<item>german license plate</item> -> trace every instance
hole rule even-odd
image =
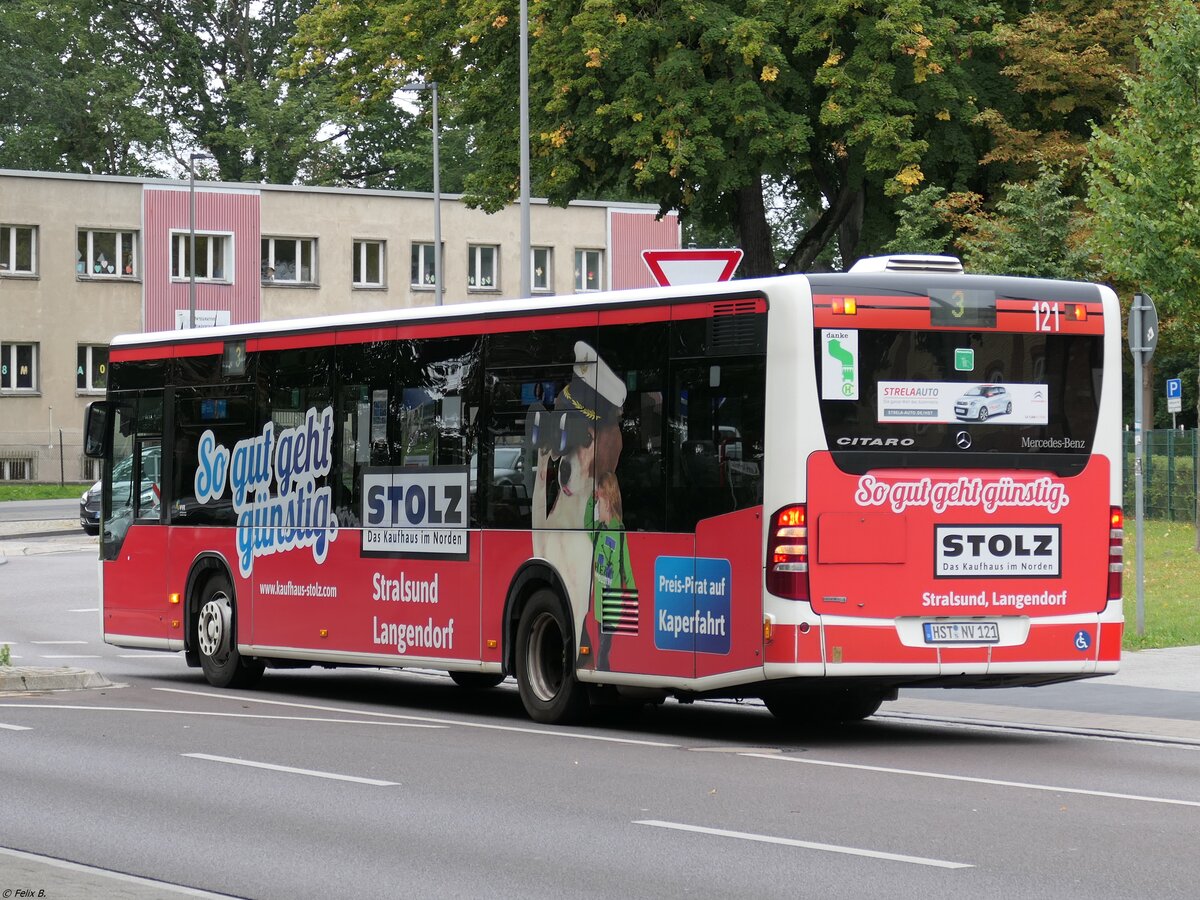
[[[926,644],[987,643],[997,643],[999,639],[998,622],[924,622],[924,635]]]

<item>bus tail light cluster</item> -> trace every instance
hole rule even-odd
[[[790,599],[809,600],[809,553],[807,515],[806,504],[797,504],[780,509],[773,517],[768,535],[766,567],[766,586],[768,591],[774,595]]]
[[[1109,563],[1107,599],[1111,600],[1120,599],[1122,595],[1123,557],[1123,513],[1121,507],[1110,507]]]

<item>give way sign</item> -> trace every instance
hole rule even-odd
[[[660,286],[686,285],[718,282],[730,280],[744,253],[739,249],[690,249],[668,249],[646,250],[642,252],[643,260]]]

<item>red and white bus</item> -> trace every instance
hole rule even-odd
[[[490,687],[512,674],[530,716],[545,723],[578,720],[595,698],[761,697],[777,716],[797,721],[866,718],[903,686],[995,687],[1055,682],[1117,671],[1123,630],[1119,309],[1111,289],[1082,283],[965,274],[953,259],[866,260],[851,271],[577,297],[509,301],[117,337],[111,348],[108,398],[88,410],[87,452],[104,458],[101,560],[103,638],[115,646],[178,650],[216,686],[251,685],[267,667],[352,665],[444,669],[463,686]]]

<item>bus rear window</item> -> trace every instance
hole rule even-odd
[[[828,444],[840,468],[851,473],[892,466],[1039,467],[1067,476],[1082,470],[1094,445],[1101,386],[1103,342],[1102,335],[981,331],[908,331],[877,329],[815,329],[815,354],[823,423]]]

